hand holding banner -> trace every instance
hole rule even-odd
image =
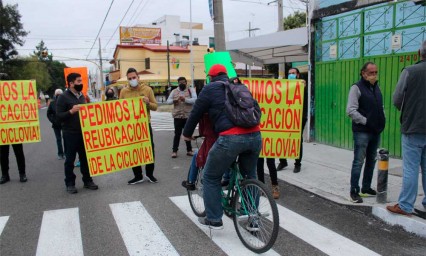
[[[121,170],[154,162],[153,150],[151,144],[151,139],[149,131],[149,126],[148,113],[142,97],[119,100],[93,103],[82,105],[80,111],[80,120],[86,152],[91,177],[114,172]]]

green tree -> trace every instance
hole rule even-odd
[[[36,57],[33,56],[29,57],[24,57],[13,59],[8,61],[7,69],[6,71],[9,75],[9,79],[14,80],[36,80],[38,90],[45,91],[51,86],[51,78],[48,71],[47,64],[39,61]]]
[[[18,53],[15,48],[15,44],[22,46],[24,43],[23,39],[28,33],[23,28],[21,21],[21,16],[19,13],[17,4],[13,5],[5,4],[7,5],[3,6],[2,0],[0,0],[0,58],[3,62],[3,64],[13,56],[16,56]]]
[[[306,26],[306,12],[303,12],[297,11],[292,14],[288,16],[283,19],[284,30],[287,30],[302,27]]]

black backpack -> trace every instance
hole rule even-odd
[[[225,108],[227,116],[231,120],[233,124],[239,127],[249,128],[260,124],[261,116],[261,111],[257,101],[253,97],[247,86],[243,84],[235,84],[227,82],[222,82],[225,87]]]

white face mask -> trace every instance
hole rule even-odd
[[[137,87],[138,85],[138,80],[137,79],[133,79],[129,81],[130,86],[133,87]]]

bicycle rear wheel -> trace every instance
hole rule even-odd
[[[279,229],[279,219],[277,205],[271,194],[266,188],[264,184],[257,180],[251,179],[242,182],[240,186],[241,192],[236,191],[233,204],[235,212],[233,217],[234,225],[238,236],[244,245],[253,252],[260,253],[266,252],[272,247],[276,240]]]
[[[203,196],[203,188],[202,179],[203,171],[201,168],[198,172],[196,181],[195,182],[195,190],[187,190],[190,205],[195,215],[199,217],[204,217],[206,216],[204,203]]]

